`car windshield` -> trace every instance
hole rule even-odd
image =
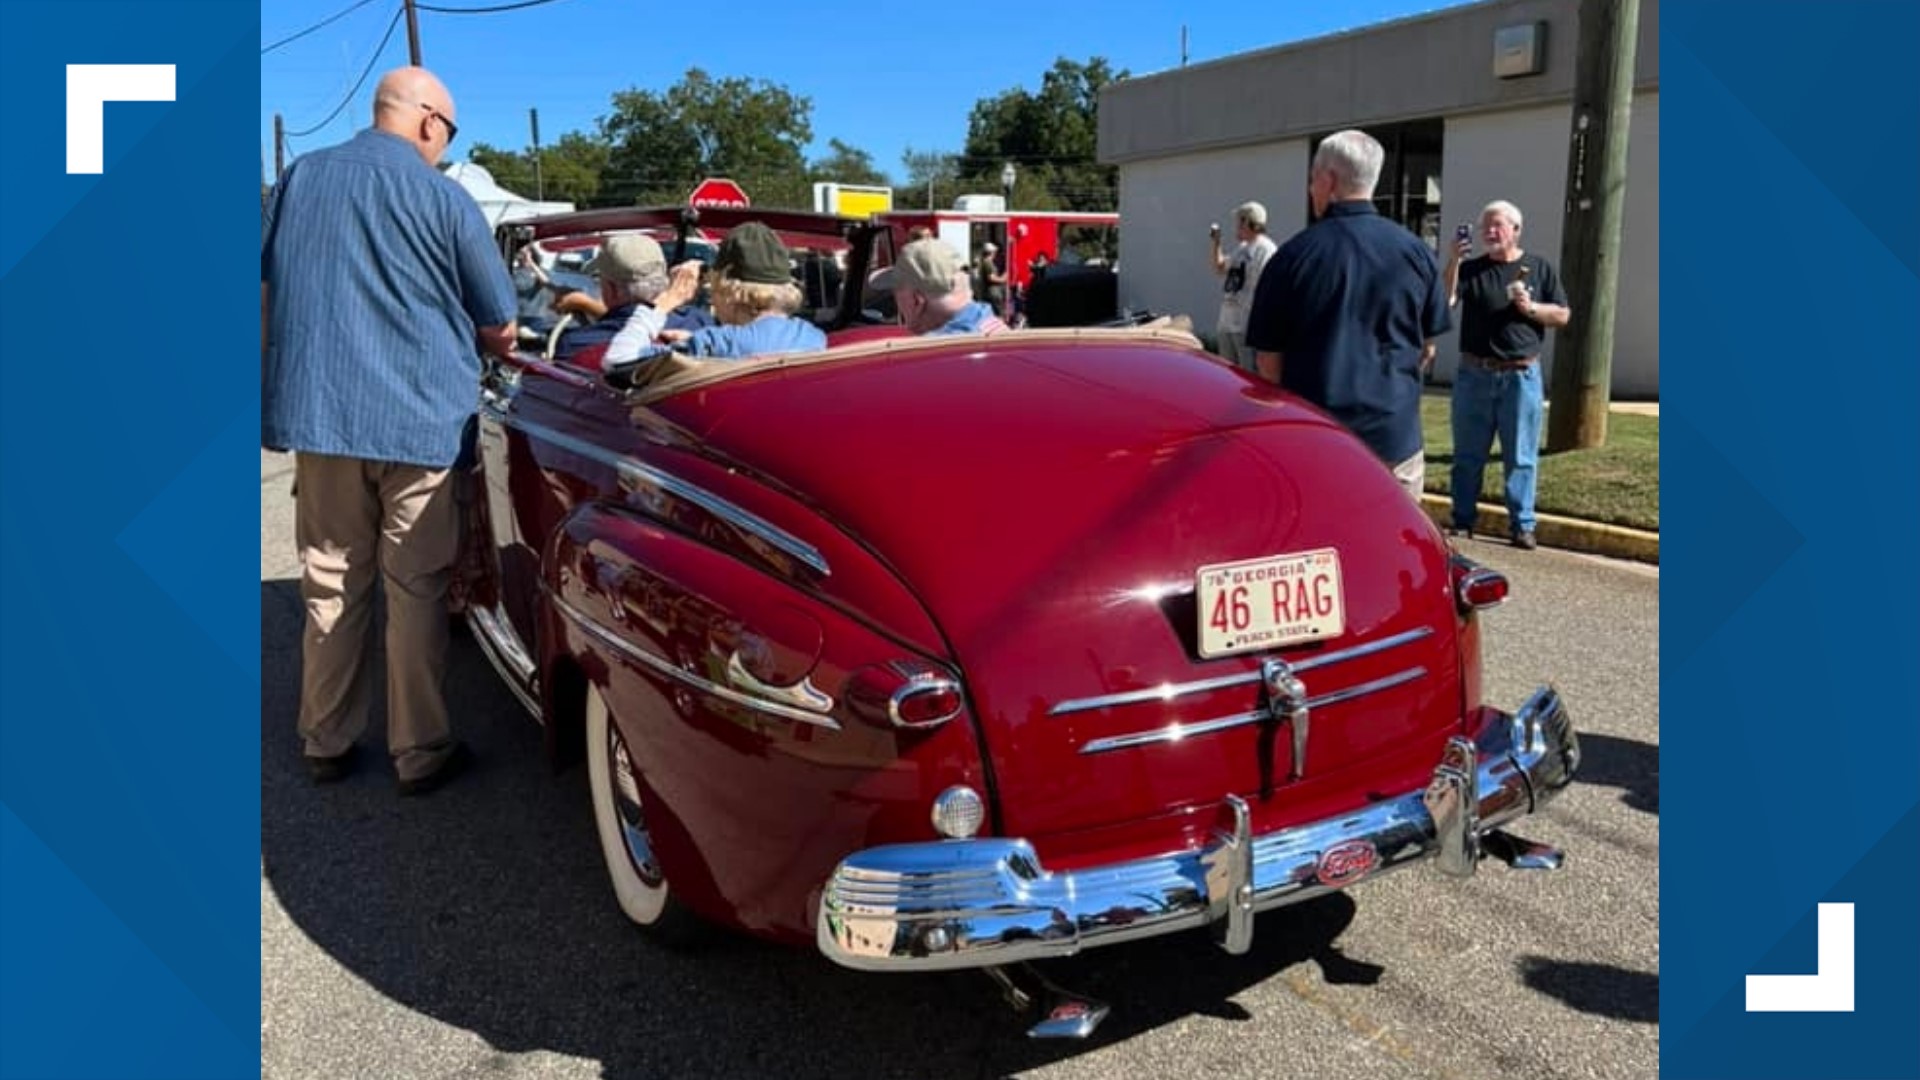
[[[798,316],[813,322],[826,322],[839,311],[849,243],[839,236],[783,230],[777,233],[788,253],[790,275],[803,294]],[[686,236],[683,249],[673,228],[658,228],[636,230],[659,241],[670,267],[694,259],[710,269],[726,233],[716,229],[703,229]],[[598,282],[583,271],[603,237],[567,238],[549,245],[562,250],[550,275],[560,289],[577,288],[598,295]],[[709,301],[704,287],[698,302],[703,308]]]

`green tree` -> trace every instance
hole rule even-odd
[[[811,201],[804,147],[812,140],[811,100],[772,82],[734,77],[718,79],[695,67],[664,93],[631,89],[613,94],[612,113],[599,119],[599,137],[608,147],[608,161],[600,192],[612,201],[623,203],[683,202],[693,185],[705,177],[729,177],[742,185],[757,205],[807,207]]]
[[[889,177],[878,169],[870,153],[852,146],[837,138],[830,138],[828,155],[816,160],[811,167],[811,180],[855,185],[892,186]]]
[[[909,146],[902,153],[901,164],[906,178],[895,202],[902,208],[912,207],[930,209],[951,207],[956,196],[961,193],[958,154],[941,151],[919,151]]]
[[[581,209],[601,204],[600,195],[602,173],[607,169],[609,149],[605,143],[591,136],[577,132],[569,132],[553,145],[540,148],[540,170],[536,175],[532,151],[514,152],[477,142],[468,152],[469,160],[487,170],[500,185],[532,199],[543,192],[546,199],[572,202]]]
[[[966,146],[957,165],[970,191],[1000,192],[1000,169],[1010,161],[1016,166],[1015,205],[1024,208],[1059,208],[1077,211],[1111,211],[1117,208],[1117,169],[1096,163],[1098,94],[1103,87],[1128,75],[1126,71],[1115,72],[1104,58],[1095,57],[1082,64],[1061,56],[1043,76],[1038,93],[1017,87],[976,103],[971,115]]]

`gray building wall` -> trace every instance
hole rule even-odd
[[[1208,224],[1221,224],[1225,250],[1234,244],[1233,208],[1250,199],[1262,201],[1270,213],[1269,232],[1278,242],[1306,225],[1307,141],[1298,139],[1147,160],[1122,166],[1119,171],[1120,301],[1125,306],[1191,315],[1200,334],[1213,335],[1224,281],[1210,272]]]
[[[1559,263],[1577,25],[1577,0],[1497,0],[1118,83],[1102,92],[1099,158],[1120,167],[1120,301],[1129,306],[1190,314],[1201,332],[1211,334],[1218,307],[1218,283],[1206,265],[1206,225],[1217,220],[1230,235],[1231,208],[1250,197],[1268,205],[1274,239],[1282,243],[1305,224],[1308,138],[1324,131],[1438,117],[1445,123],[1441,181],[1447,236],[1453,224],[1473,220],[1484,203],[1500,197],[1516,203],[1527,216],[1522,245]],[[1642,0],[1617,317],[1613,391],[1620,396],[1653,397],[1658,394],[1658,0]],[[1503,25],[1546,22],[1546,65],[1542,74],[1503,81],[1492,76],[1494,31]],[[1442,341],[1438,375],[1449,380],[1458,355],[1453,334]]]
[[[1455,223],[1476,221],[1479,208],[1498,198],[1518,205],[1525,218],[1521,245],[1560,265],[1568,139],[1571,131],[1571,106],[1566,104],[1447,118],[1444,138],[1442,172],[1448,237]],[[1659,347],[1658,94],[1645,93],[1635,96],[1629,136],[1629,181],[1619,268],[1612,392],[1623,397],[1657,397]],[[1450,381],[1457,361],[1457,332],[1442,339],[1435,372],[1442,381]],[[1550,334],[1546,357],[1550,369],[1555,335]]]

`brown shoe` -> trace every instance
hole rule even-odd
[[[456,743],[450,753],[435,770],[415,778],[398,780],[397,791],[403,797],[419,796],[431,793],[468,770],[474,764],[474,755],[464,743]]]
[[[327,757],[303,755],[308,769],[311,781],[317,785],[335,783],[345,779],[354,771],[357,763],[357,747],[351,745],[347,750],[337,755]]]

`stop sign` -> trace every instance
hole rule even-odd
[[[745,208],[750,206],[750,200],[742,188],[732,180],[721,178],[709,178],[700,182],[689,195],[688,202],[691,207],[718,207]]]

